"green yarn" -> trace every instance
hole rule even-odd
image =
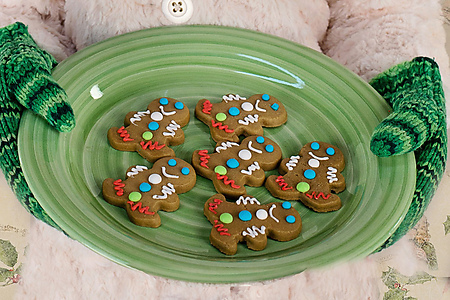
[[[24,108],[30,109],[45,118],[49,124],[59,131],[64,132],[70,131],[75,125],[75,121],[72,109],[66,101],[67,96],[63,89],[54,81],[51,75],[52,68],[56,66],[57,62],[50,54],[39,48],[29,34],[26,26],[21,23],[16,23],[0,29],[0,162],[0,166],[11,188],[25,208],[37,218],[57,228],[58,227],[42,208],[34,197],[27,184],[21,168],[18,153],[17,138],[20,120]]]
[[[370,83],[388,102],[393,107],[393,113],[377,126],[373,134],[371,142],[371,149],[374,154],[383,157],[415,151],[417,169],[416,186],[411,204],[405,218],[394,233],[390,237],[377,251],[388,247],[397,241],[418,223],[432,198],[444,173],[447,157],[447,133],[445,99],[438,65],[432,59],[424,57],[418,57],[410,61],[400,64],[375,77]]]

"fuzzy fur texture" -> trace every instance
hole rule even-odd
[[[192,0],[194,7],[193,17],[185,24],[208,24],[241,27],[280,36],[322,52],[341,63],[366,80],[396,64],[420,55],[434,57],[441,67],[444,84],[448,86],[448,57],[445,51],[445,39],[439,1],[401,0],[328,0],[291,1],[287,0]],[[215,285],[181,282],[152,276],[120,266],[98,255],[82,245],[39,221],[33,219],[29,234],[30,244],[23,273],[23,281],[18,292],[18,299],[204,299],[206,294],[210,299],[380,299],[379,273],[376,267],[377,254],[359,261],[334,266],[321,270],[306,271],[297,275],[272,281],[237,285]],[[18,21],[28,24],[30,32],[40,46],[50,52],[60,61],[76,51],[101,40],[123,33],[146,28],[173,24],[161,13],[161,0],[0,0],[0,27]],[[404,238],[385,252],[402,253],[398,258],[404,261],[404,274],[412,273],[418,268],[410,242]]]

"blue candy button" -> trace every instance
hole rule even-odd
[[[141,192],[147,192],[151,190],[151,185],[149,183],[145,182],[144,182],[140,184],[139,188]]]
[[[171,159],[168,161],[168,165],[171,166],[172,166],[172,167],[177,165],[177,161],[175,159]]]
[[[320,147],[319,143],[315,142],[314,142],[312,143],[311,144],[311,149],[314,150],[319,150],[320,148]]]
[[[276,103],[275,103],[271,105],[271,108],[275,111],[277,111],[279,109],[279,105]]]
[[[313,179],[317,176],[316,175],[315,171],[311,169],[308,169],[304,171],[304,177],[307,179]]]
[[[330,147],[331,148],[327,148],[326,151],[326,153],[331,156],[335,154],[335,150],[334,149]]]
[[[245,221],[250,221],[252,218],[252,216],[250,212],[246,210],[242,210],[244,211],[239,212],[239,215],[238,216],[240,220]]]
[[[167,105],[168,103],[168,99],[166,98],[161,98],[159,101],[161,105]]]
[[[272,153],[274,150],[274,149],[273,145],[267,145],[265,148],[265,149],[268,153]]]
[[[264,137],[260,136],[259,135],[256,139],[256,141],[260,144],[264,143],[265,141]]]
[[[190,169],[188,167],[184,167],[181,169],[181,173],[184,175],[188,175],[190,173]]]
[[[282,205],[283,208],[286,209],[290,209],[292,206],[290,202],[283,202]]]
[[[268,94],[263,94],[262,96],[262,100],[267,101],[271,98],[270,97]]]
[[[184,108],[184,104],[181,102],[176,102],[174,106],[175,106],[175,108],[180,110]]]
[[[228,111],[231,116],[235,116],[239,115],[240,112],[238,108],[234,107],[231,107]]]
[[[239,167],[239,162],[235,159],[234,158],[227,160],[227,162],[226,163],[229,168],[234,169],[238,167]]]
[[[289,214],[286,218],[286,222],[291,224],[295,223],[296,219],[294,216],[290,215]]]
[[[156,122],[150,122],[148,126],[149,129],[151,130],[155,130],[159,129],[159,124]]]

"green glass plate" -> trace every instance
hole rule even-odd
[[[217,283],[257,281],[282,277],[315,267],[368,255],[384,242],[401,222],[409,206],[415,183],[415,163],[413,154],[380,160],[369,151],[371,130],[388,114],[389,107],[373,89],[354,74],[320,53],[279,38],[251,31],[222,27],[188,26],[149,29],[112,38],[82,50],[61,63],[54,71],[54,76],[66,90],[76,115],[77,126],[71,133],[59,134],[34,114],[26,113],[20,126],[19,149],[26,177],[32,190],[45,210],[68,235],[104,256],[120,264],[152,274],[180,280]],[[193,110],[197,101],[206,97],[212,102],[219,102],[223,94],[236,93],[247,97],[257,93],[268,93],[280,99],[288,109],[288,122],[279,128],[265,129],[265,135],[280,144],[284,157],[296,154],[306,142],[320,140],[336,145],[343,151],[346,159],[345,176],[348,188],[340,195],[344,205],[338,212],[317,214],[295,201],[293,205],[302,217],[303,229],[299,237],[289,242],[270,241],[264,251],[250,251],[241,244],[236,255],[226,257],[209,243],[211,225],[203,215],[203,204],[215,192],[212,181],[199,177],[193,190],[180,196],[180,210],[171,213],[161,212],[162,226],[156,229],[139,227],[128,221],[125,211],[102,200],[101,185],[105,178],[125,178],[126,168],[136,164],[151,165],[134,152],[121,152],[110,147],[106,135],[108,128],[121,125],[127,112],[144,110],[150,101],[158,97],[167,96],[181,100],[191,109],[191,122],[184,128],[186,139],[184,144],[174,147],[177,156],[190,162],[192,152],[196,149],[213,149],[214,143],[210,137],[208,127],[195,118]],[[275,201],[264,187],[248,188],[248,192],[264,203]],[[90,90],[97,84],[104,96],[96,100],[91,97]]]

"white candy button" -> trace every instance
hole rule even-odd
[[[164,14],[167,19],[174,23],[183,23],[188,21],[192,17],[193,11],[193,5],[191,0],[164,0],[162,3],[162,10]]]

